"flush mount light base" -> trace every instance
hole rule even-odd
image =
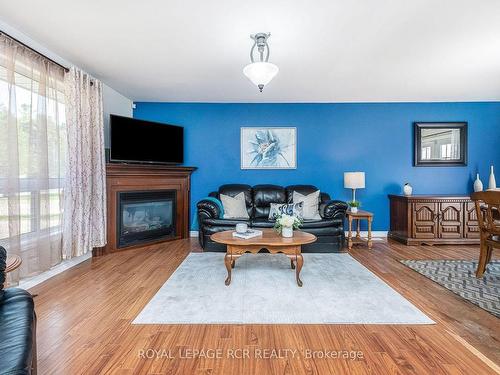
[[[250,36],[254,43],[250,52],[250,57],[251,63],[244,67],[243,72],[248,79],[258,87],[260,92],[262,92],[265,85],[266,85],[275,77],[279,70],[277,66],[268,62],[270,50],[267,41],[271,34],[269,33],[258,33]],[[258,51],[259,60],[255,62],[254,53],[257,46],[257,53]]]

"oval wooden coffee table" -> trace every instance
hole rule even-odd
[[[307,244],[317,241],[316,236],[302,231],[294,231],[293,237],[289,238],[284,238],[272,229],[262,229],[263,235],[249,239],[244,239],[233,236],[233,230],[220,232],[211,235],[211,239],[215,242],[221,243],[227,245],[227,251],[225,257],[225,264],[228,275],[225,281],[225,285],[230,285],[231,279],[231,271],[235,264],[235,260],[243,254],[248,252],[254,254],[263,249],[267,249],[271,254],[282,253],[288,256],[291,262],[291,268],[296,270],[296,280],[299,287],[303,285],[299,275],[303,265],[303,257],[301,253],[301,245]]]

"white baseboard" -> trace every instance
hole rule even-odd
[[[375,238],[386,238],[387,236],[388,231],[372,231],[372,237]],[[198,237],[198,231],[190,231],[190,237]],[[361,237],[366,237],[368,236],[368,232],[366,231],[361,231],[360,233]],[[345,234],[347,238],[348,233],[347,230],[345,233]]]

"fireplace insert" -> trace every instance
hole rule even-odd
[[[176,190],[164,190],[152,191],[118,192],[117,238],[118,248],[150,242],[176,236]]]

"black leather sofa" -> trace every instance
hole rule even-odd
[[[17,288],[13,288],[3,289],[5,281],[6,253],[4,248],[0,246],[0,375],[8,374],[13,375],[36,374],[36,320],[33,297],[27,291]]]
[[[220,199],[220,193],[233,197],[241,192],[245,194],[247,211],[250,218],[246,220],[224,219],[220,217],[220,210],[217,204],[209,200],[202,200],[197,203],[197,209],[199,229],[199,243],[206,251],[226,251],[225,246],[214,242],[209,238],[211,234],[221,231],[234,229],[237,223],[246,222],[251,228],[272,228],[275,223],[268,218],[271,203],[292,203],[293,191],[306,195],[318,190],[314,185],[294,185],[285,187],[274,185],[260,185],[252,186],[240,184],[221,185],[217,192],[212,192],[208,196]],[[300,229],[313,234],[318,238],[316,242],[302,247],[302,252],[338,252],[342,250],[345,242],[344,225],[345,213],[348,207],[345,202],[337,200],[331,200],[327,193],[321,192],[320,196],[319,213],[322,220],[305,221]]]

